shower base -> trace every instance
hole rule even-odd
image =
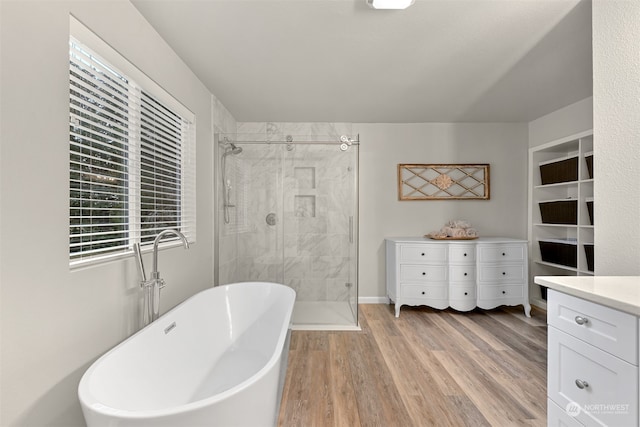
[[[292,323],[292,330],[362,330],[356,323],[350,304],[345,301],[296,301],[294,307]]]

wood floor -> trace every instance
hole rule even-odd
[[[546,426],[546,312],[533,309],[531,319],[526,318],[521,307],[508,307],[489,311],[477,310],[467,313],[434,310],[426,307],[402,307],[399,319],[394,317],[391,304],[360,305],[361,332],[313,331],[292,331],[287,377],[280,410],[279,427],[343,426],[347,427],[368,426],[393,427],[428,426]]]

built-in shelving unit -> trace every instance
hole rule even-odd
[[[539,306],[546,307],[545,296],[538,285],[534,284],[533,277],[543,275],[593,275],[593,251],[594,233],[593,210],[595,203],[593,199],[593,151],[594,141],[592,130],[580,133],[529,149],[529,214],[530,294],[531,302]]]

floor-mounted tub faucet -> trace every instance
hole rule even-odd
[[[165,281],[160,276],[158,269],[158,245],[163,238],[169,235],[173,235],[179,238],[182,242],[185,249],[189,249],[189,244],[186,238],[181,232],[171,229],[167,229],[158,234],[153,243],[153,268],[151,273],[151,277],[148,281],[145,271],[139,243],[134,243],[134,250],[138,263],[138,268],[140,273],[141,279],[140,285],[144,291],[143,316],[143,327],[154,321],[159,317],[160,290],[165,286]]]

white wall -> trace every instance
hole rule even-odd
[[[594,178],[594,207],[597,211],[598,222],[595,231],[595,262],[598,273],[604,275],[640,275],[640,82],[640,3],[636,0],[593,0],[594,95]]]
[[[82,2],[35,1],[19,2],[1,1],[1,115],[1,231],[0,252],[2,261],[1,284],[2,388],[0,426],[84,425],[76,390],[81,375],[98,356],[138,329],[140,294],[136,269],[132,258],[71,272],[68,266],[68,92],[68,57],[69,13],[74,15],[195,113],[197,117],[197,243],[188,251],[178,248],[161,251],[159,258],[160,269],[167,282],[162,298],[162,312],[212,284],[212,113],[212,102],[210,93],[155,32],[128,1]]]
[[[353,133],[360,134],[360,165],[359,290],[360,297],[382,297],[386,295],[385,282],[385,259],[384,238],[390,236],[420,236],[440,228],[450,219],[465,219],[471,222],[482,236],[505,236],[526,239],[527,229],[527,124],[472,124],[424,123],[420,124],[353,124]],[[491,199],[467,201],[397,201],[397,167],[398,163],[491,163]]]
[[[535,120],[529,123],[529,147],[533,147],[588,130],[593,129],[593,97],[590,97],[550,113]]]

